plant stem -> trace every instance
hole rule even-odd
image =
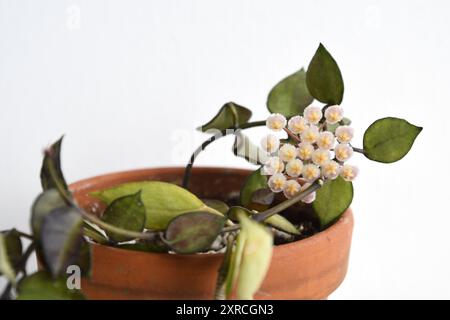
[[[89,229],[85,228],[83,228],[83,234],[98,243],[101,244],[105,245],[109,243],[109,242],[107,239],[93,231]]]
[[[211,137],[202,143],[194,152],[191,156],[188,164],[185,169],[182,186],[187,189],[189,182],[194,162],[197,157],[208,145],[217,140],[221,138],[230,134],[234,134],[237,130],[241,130],[259,126],[264,126],[266,121],[256,121],[254,122],[250,122],[234,128],[223,130],[216,134]]]
[[[365,150],[360,148],[357,148],[352,146],[353,150],[356,152],[363,154],[365,154]]]
[[[264,221],[274,215],[284,210],[305,198],[305,197],[319,189],[323,183],[320,179],[312,184],[306,189],[294,197],[290,199],[286,200],[279,204],[267,210],[252,216],[253,220],[260,222]],[[239,224],[237,224],[232,226],[224,228],[221,232],[227,232],[234,231],[240,228]]]
[[[301,141],[292,131],[287,128],[284,128],[284,130],[288,135],[290,137],[295,141],[298,143],[302,142]]]
[[[30,240],[34,240],[34,237],[31,235],[24,232],[23,232],[16,230],[16,232],[17,232],[19,236],[26,238]]]
[[[145,233],[132,231],[120,228],[109,224],[105,222],[99,218],[91,214],[90,214],[79,208],[80,211],[83,217],[90,222],[95,224],[102,228],[103,230],[108,231],[117,235],[129,238],[131,239],[129,240],[136,239],[150,240],[154,237],[149,233]]]

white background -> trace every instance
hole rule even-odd
[[[410,154],[400,162],[389,165],[374,163],[358,156],[352,161],[361,167],[353,205],[356,220],[348,277],[331,298],[450,298],[450,217],[447,183],[449,176],[449,108],[450,6],[448,1],[170,1],[60,1],[12,1],[0,0],[0,230],[15,226],[28,231],[29,207],[40,190],[38,177],[42,148],[65,132],[66,138],[63,153],[63,167],[69,181],[103,173],[134,168],[185,164],[191,149],[206,136],[193,129],[211,118],[223,103],[232,100],[253,109],[255,120],[264,119],[268,114],[265,108],[267,93],[278,80],[308,64],[319,42],[323,42],[339,63],[346,87],[343,105],[357,132],[356,143],[360,145],[365,128],[373,121],[384,116],[403,117],[424,128]],[[229,150],[232,140],[223,139],[199,157],[199,164],[248,167],[244,160],[235,159]],[[265,130],[252,130],[251,137],[258,141]]]

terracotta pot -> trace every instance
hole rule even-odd
[[[217,273],[222,260],[222,254],[184,255],[149,253],[132,251],[94,244],[93,249],[92,279],[82,279],[82,290],[89,299],[212,299]],[[324,299],[338,287],[343,280],[347,270],[353,223],[352,212],[349,208],[336,223],[324,231],[303,240],[275,247],[270,268],[262,286],[256,295],[255,299]],[[81,206],[86,209],[98,208],[98,202],[89,196],[89,192],[132,181],[157,180],[180,184],[184,168],[155,168],[115,173],[87,179],[75,183],[70,186]],[[238,193],[243,182],[251,172],[247,170],[219,168],[194,168],[191,181],[191,191],[201,197],[219,199],[230,192]]]

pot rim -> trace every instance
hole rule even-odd
[[[348,220],[353,221],[353,216],[352,209],[349,207],[334,223],[325,229],[313,235],[303,239],[288,243],[273,246],[274,250],[288,250],[299,245],[306,246],[312,245],[321,239],[341,229]],[[184,169],[184,167],[176,166],[172,166],[168,167],[159,167],[135,169],[107,173],[83,179],[69,184],[69,188],[72,190],[83,186],[87,189],[93,180],[119,177],[124,174],[135,175],[142,173],[150,172],[158,170],[163,170],[167,172],[171,171],[176,172]],[[198,253],[194,254],[182,254],[160,253],[140,251],[136,251],[90,242],[93,245],[104,249],[123,252],[124,251],[142,254],[172,256],[200,259],[215,257],[220,257],[224,255],[224,253],[216,253],[202,254]],[[192,172],[199,171],[205,172],[230,171],[243,174],[252,173],[251,169],[228,167],[202,166],[198,166],[193,168]],[[82,190],[83,188],[77,189]]]

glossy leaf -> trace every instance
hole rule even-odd
[[[54,279],[47,273],[42,271],[33,274],[25,278],[19,283],[17,300],[84,300],[85,298],[80,290],[72,289],[74,290],[68,289],[66,279],[61,277]]]
[[[262,188],[253,192],[253,193],[251,197],[251,202],[257,204],[267,206],[271,205],[274,201],[275,195],[269,188]]]
[[[339,176],[336,180],[327,180],[321,188],[316,191],[316,198],[313,203],[313,207],[319,219],[322,228],[326,227],[338,219],[352,203],[353,195],[353,187],[352,183],[346,181]]]
[[[62,192],[68,198],[70,198],[70,193],[67,186],[63,173],[62,173],[60,156],[63,137],[60,138],[60,139],[48,148],[45,152],[40,175],[41,179],[41,183],[43,190],[56,189]]]
[[[224,202],[220,200],[212,199],[202,199],[205,205],[218,211],[224,215],[226,215],[229,209],[229,206]]]
[[[65,207],[67,206],[65,202],[59,193],[56,189],[48,189],[40,194],[34,203],[32,207],[31,222],[31,228],[36,238],[40,238],[40,231],[43,219],[51,212],[55,209]]]
[[[239,129],[235,134],[235,140],[233,146],[233,153],[237,156],[241,157],[245,159],[249,162],[253,164],[261,164],[265,163],[268,159],[267,153],[257,146],[252,143],[248,137],[243,134]]]
[[[279,214],[275,214],[270,217],[263,222],[279,230],[292,234],[299,234],[299,230],[288,220]],[[245,208],[237,206],[232,206],[226,215],[232,220],[238,220],[239,215],[245,215],[248,217],[257,214]]]
[[[146,210],[141,200],[141,190],[135,194],[122,197],[115,200],[111,203],[103,213],[102,220],[111,225],[130,231],[142,232],[145,228]],[[106,232],[110,239],[117,242],[121,242],[129,240],[133,240],[126,237],[117,235],[111,232]]]
[[[339,67],[334,59],[322,44],[320,44],[309,65],[306,75],[306,81],[309,92],[313,97],[319,101],[330,105],[341,104],[344,92],[344,85],[341,73]]]
[[[289,117],[302,114],[305,108],[312,103],[313,99],[308,90],[306,83],[306,74],[303,68],[302,69],[282,80],[270,91],[267,102],[267,106],[270,112],[283,114],[284,116]]]
[[[145,228],[153,230],[165,230],[172,219],[184,213],[196,211],[205,211],[216,214],[221,215],[221,213],[207,206],[199,199],[194,195],[188,191],[174,184],[156,181],[142,181],[123,184],[109,189],[102,190],[97,192],[91,193],[91,195],[98,198],[109,205],[113,201],[118,198],[128,195],[134,194],[141,190],[141,199],[146,209],[146,223]]]
[[[208,249],[220,233],[225,223],[226,219],[217,215],[206,212],[192,212],[184,214],[173,219],[170,223],[165,233],[165,238],[166,242],[175,252],[185,254],[200,252]]]
[[[242,187],[240,193],[240,202],[242,206],[247,207],[251,202],[252,196],[254,192],[262,188],[267,188],[267,176],[261,174],[261,169],[257,169],[247,178]]]
[[[15,269],[9,256],[8,251],[6,239],[5,235],[2,233],[0,233],[0,274],[5,276],[8,280],[14,283],[15,283],[16,274],[14,269]]]
[[[273,243],[273,235],[265,229],[262,225],[250,219],[244,215],[240,215],[239,217],[241,228],[238,238],[243,234],[245,239],[239,266],[238,265],[237,286],[237,299],[252,299],[254,295],[262,284],[270,265],[272,255]]]
[[[41,245],[46,263],[54,278],[65,273],[67,266],[78,263],[80,256],[80,252],[83,241],[83,234],[82,232],[83,220],[79,212],[74,208],[58,208],[53,211],[44,218],[41,229]]]
[[[207,123],[197,129],[203,132],[212,129],[220,130],[220,131],[231,128],[235,128],[247,122],[251,118],[252,112],[248,109],[233,102],[228,102],[223,106],[215,117]]]
[[[368,159],[384,163],[391,163],[400,160],[408,153],[417,137],[423,128],[411,124],[403,119],[388,117],[387,118],[379,119],[369,126],[364,135],[363,143],[365,155]]]

